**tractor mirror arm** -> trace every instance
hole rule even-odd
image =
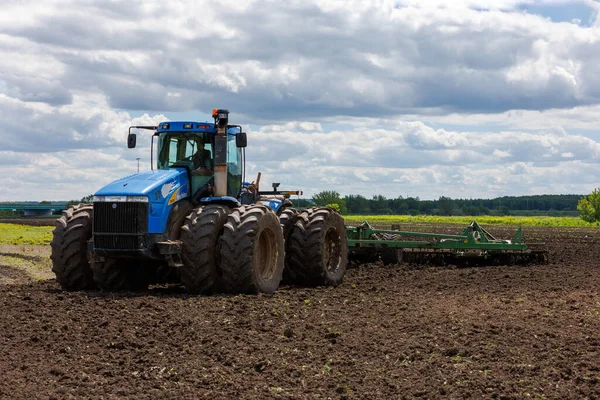
[[[154,131],[158,129],[158,126],[130,126],[128,130],[128,134],[132,134],[131,131],[133,129],[139,129],[154,130]]]
[[[128,134],[127,141],[128,148],[135,148],[136,146],[136,134],[131,132],[132,129],[140,129],[155,130],[159,127],[155,126],[130,126],[128,130]]]

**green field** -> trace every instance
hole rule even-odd
[[[472,220],[476,220],[479,224],[534,226],[560,226],[571,227],[575,226],[590,227],[598,226],[598,224],[587,223],[578,217],[551,217],[545,216],[531,217],[509,216],[479,216],[475,217],[463,216],[425,216],[391,215],[344,215],[345,222],[349,225],[355,225],[365,221],[372,223],[384,223],[388,224],[403,223],[449,223],[465,225],[469,224]]]
[[[52,238],[52,230],[55,228],[48,226],[34,226],[0,223],[0,245],[44,245],[49,244]]]

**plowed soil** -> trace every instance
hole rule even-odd
[[[527,242],[545,242],[550,254],[550,265],[480,267],[476,268],[394,266],[385,268],[380,263],[361,265],[349,270],[343,284],[336,288],[310,288],[282,287],[275,295],[192,297],[177,287],[154,287],[143,293],[62,292],[52,280],[0,285],[0,398],[85,399],[179,399],[190,398],[229,399],[281,398],[288,399],[387,399],[406,398],[591,399],[600,397],[600,234],[597,228],[524,228]],[[406,228],[457,233],[460,227],[427,225]],[[490,228],[497,237],[511,237],[515,228]]]

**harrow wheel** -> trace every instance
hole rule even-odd
[[[384,265],[385,266],[397,264],[403,262],[403,250],[400,248],[387,248],[382,250],[381,255],[381,259]]]
[[[290,238],[289,268],[294,275],[296,283],[310,286],[327,285],[336,285],[341,283],[345,274],[348,261],[348,249],[346,231],[343,219],[337,211],[327,207],[314,207],[306,210],[300,214]]]
[[[187,216],[181,229],[180,238],[182,242],[182,255],[183,266],[179,268],[180,279],[188,293],[210,294],[220,289],[221,272],[219,267],[221,262],[220,251],[225,224],[231,211],[228,207],[220,205],[208,205],[208,206],[196,208]]]
[[[51,242],[51,259],[53,264],[52,271],[56,274],[56,279],[64,290],[75,291],[95,288],[87,247],[87,242],[92,236],[93,206],[89,204],[78,204],[62,212],[62,216],[56,221],[56,227],[53,231],[53,238]]]
[[[224,227],[221,250],[221,268],[223,275],[223,282],[225,290],[234,293],[272,293],[279,287],[284,266],[284,238],[279,219],[273,211],[264,205],[254,205],[242,206],[233,210]]]

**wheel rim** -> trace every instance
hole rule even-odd
[[[328,272],[332,273],[336,271],[339,267],[341,259],[341,240],[340,236],[334,228],[328,230],[325,239],[324,257],[325,267]]]
[[[272,279],[277,268],[277,255],[278,251],[276,248],[276,242],[274,233],[270,230],[264,229],[260,234],[258,241],[256,260],[257,260],[258,271],[261,279],[266,281]]]

